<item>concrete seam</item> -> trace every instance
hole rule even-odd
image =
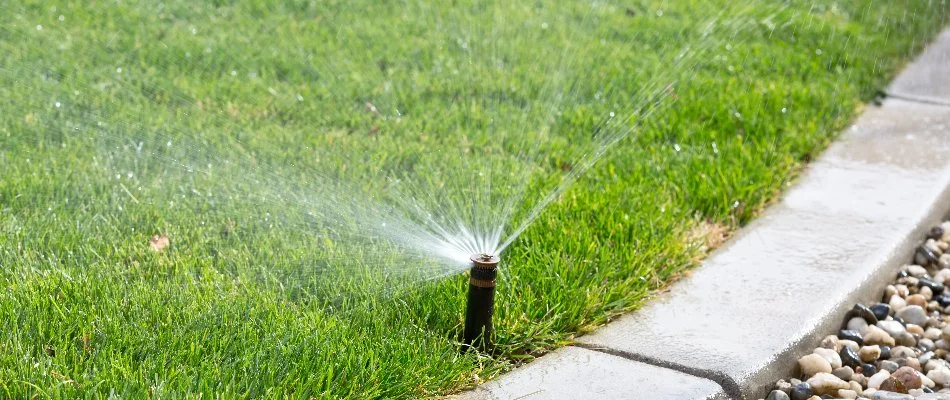
[[[932,105],[946,107],[950,107],[950,101],[923,96],[919,96],[888,91],[884,91],[883,93],[885,97],[896,99],[904,101],[928,105]]]
[[[640,354],[628,352],[607,347],[594,345],[583,343],[573,343],[572,346],[612,355],[630,360],[647,364],[662,368],[674,370],[683,373],[712,381],[719,385],[724,392],[733,400],[743,400],[742,392],[737,382],[725,373],[718,371],[692,367]]]

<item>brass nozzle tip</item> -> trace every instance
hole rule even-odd
[[[500,259],[498,256],[483,253],[472,255],[470,258],[476,268],[485,269],[496,269]]]

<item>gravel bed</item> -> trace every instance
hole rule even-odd
[[[856,304],[847,314],[837,334],[825,337],[818,348],[798,360],[799,379],[779,380],[765,400],[869,399],[873,400],[932,399],[950,399],[950,290],[945,290],[945,284],[950,286],[950,220],[929,231],[926,241],[916,249],[911,265],[906,265],[901,268],[894,283],[886,287],[880,303],[868,305]]]

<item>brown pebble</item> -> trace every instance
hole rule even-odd
[[[907,393],[907,389],[902,382],[895,377],[891,376],[884,380],[881,384],[879,390],[901,393]]]
[[[923,308],[927,307],[927,299],[923,296],[918,294],[914,294],[906,297],[906,301],[907,305],[917,305]]]
[[[921,327],[917,325],[911,324],[907,323],[909,324],[906,324],[906,330],[907,332],[912,334],[923,335],[925,330]]]
[[[914,389],[919,389],[922,385],[922,381],[917,371],[916,371],[909,367],[901,367],[891,374],[891,378],[894,378],[900,381],[907,390]]]

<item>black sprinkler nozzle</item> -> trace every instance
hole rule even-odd
[[[464,345],[463,350],[474,347],[484,351],[491,351],[493,343],[493,326],[492,322],[495,286],[499,257],[486,254],[477,254],[470,258],[473,263],[470,273],[470,281],[464,331]]]

